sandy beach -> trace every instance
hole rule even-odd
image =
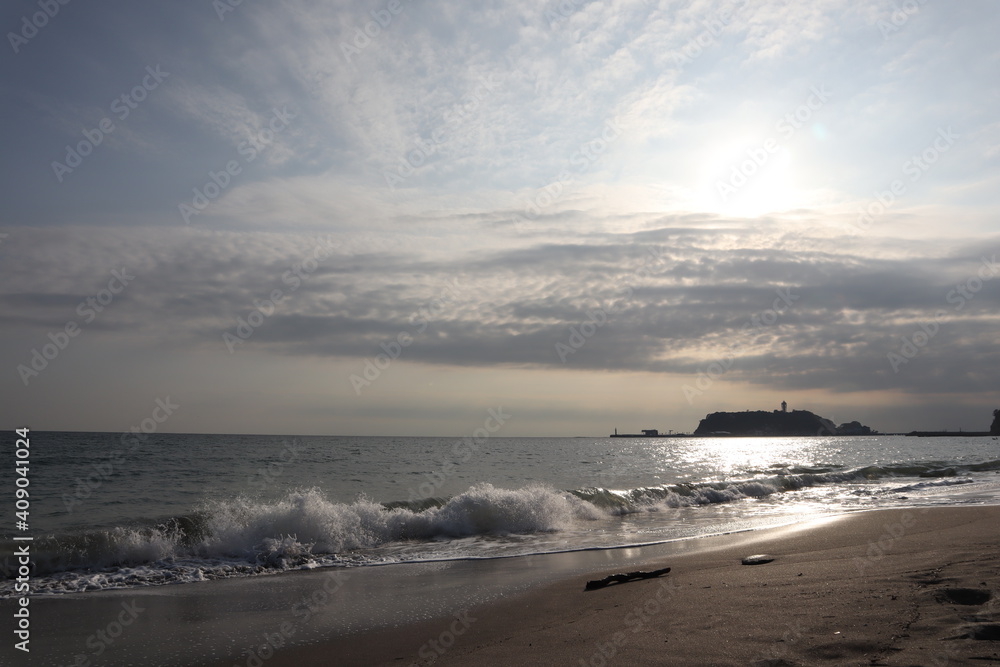
[[[865,512],[821,523],[738,536],[705,539],[696,553],[642,562],[646,569],[669,566],[673,570],[663,577],[584,592],[585,577],[565,580],[483,609],[474,609],[464,618],[437,619],[414,625],[339,638],[315,646],[277,653],[267,664],[280,665],[606,665],[978,665],[1000,663],[1000,529],[1000,507],[971,507]],[[773,555],[773,563],[743,566],[740,558],[760,552]],[[593,573],[596,579],[615,570]]]
[[[1000,507],[958,507],[864,512],[785,527],[634,548],[488,560],[289,573],[284,575],[33,599],[31,658],[3,647],[12,664],[286,666],[335,665],[663,665],[982,665],[1000,661],[1000,530]],[[585,582],[614,573],[671,567],[665,576],[584,592]],[[775,558],[767,564],[741,565],[741,558],[762,552]]]

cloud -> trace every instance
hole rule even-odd
[[[975,278],[983,265],[982,247],[956,243],[953,252],[896,259],[882,257],[878,245],[890,239],[870,239],[868,252],[803,249],[831,244],[793,236],[785,243],[765,242],[753,232],[693,226],[662,227],[631,233],[597,233],[571,242],[550,238],[514,248],[470,251],[428,261],[422,248],[362,251],[356,243],[349,253],[334,239],[303,235],[191,231],[171,237],[92,228],[85,235],[108,268],[127,264],[138,274],[121,299],[102,313],[95,329],[124,331],[165,344],[228,353],[222,338],[257,311],[264,316],[236,353],[251,349],[268,355],[349,358],[372,357],[402,333],[413,338],[407,361],[475,367],[534,367],[697,374],[715,359],[735,358],[731,379],[780,387],[840,391],[882,388],[925,393],[984,389],[987,375],[1000,369],[1000,357],[990,340],[1000,303],[1000,281]],[[74,240],[23,230],[12,236],[14,247],[44,280],[21,292],[12,274],[0,299],[21,315],[4,319],[3,327],[43,332],[74,317],[73,307],[108,280],[99,260],[68,264],[55,261]],[[933,341],[896,373],[887,358],[923,327],[935,326]],[[332,247],[332,255],[311,263],[316,247]],[[960,299],[955,290],[963,285],[976,289]],[[975,372],[965,362],[971,355],[977,359]],[[276,289],[282,293],[277,303],[269,302]],[[573,341],[571,353],[558,353]]]
[[[808,4],[702,0],[682,2],[408,2],[386,19],[384,3],[290,2],[241,4],[220,20],[212,8],[124,3],[66,11],[19,54],[0,63],[8,114],[1,184],[5,238],[0,238],[0,327],[19,343],[2,358],[12,367],[123,268],[138,276],[85,331],[110,359],[125,340],[138,356],[166,349],[172,361],[230,355],[222,338],[281,289],[283,297],[233,354],[257,368],[301,368],[304,360],[351,365],[371,357],[404,332],[414,337],[405,361],[434,368],[504,369],[694,377],[715,359],[736,357],[726,377],[750,385],[858,394],[866,388],[920,397],[984,387],[999,363],[991,340],[1000,282],[986,281],[968,298],[955,297],[997,247],[996,226],[999,130],[989,102],[998,58],[996,4],[977,0],[955,7],[923,2],[885,33],[878,22],[893,18],[893,4],[830,0]],[[50,164],[102,117],[147,64],[160,64],[171,76],[65,179],[56,181]],[[717,185],[770,138],[781,138],[780,157],[759,166],[731,200],[722,202]],[[241,168],[187,225],[178,210],[234,159]],[[268,130],[274,110],[287,107],[295,117],[250,162],[238,147]],[[777,124],[801,109],[816,85],[831,93],[788,138]],[[923,155],[943,127],[960,136],[914,176],[907,162]],[[931,321],[940,325],[931,340],[895,369],[888,360]],[[774,305],[779,289],[797,298],[770,325],[754,326]],[[311,270],[302,270],[315,247],[330,240],[335,249]],[[585,325],[594,332],[570,354],[558,350]],[[889,204],[877,202],[896,179],[906,186]],[[861,211],[882,206],[868,227],[856,224]]]

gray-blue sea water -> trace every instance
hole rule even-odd
[[[270,575],[301,568],[371,566],[416,561],[500,557],[653,543],[788,523],[818,516],[874,508],[969,504],[1000,504],[1000,440],[988,437],[921,438],[898,436],[785,438],[508,438],[489,436],[485,429],[467,438],[345,437],[155,434],[142,440],[113,433],[32,432],[29,476],[31,496],[30,525],[34,555],[33,590],[45,594],[192,582],[225,577]],[[0,529],[4,575],[12,574],[14,519]],[[13,581],[0,581],[0,597],[12,594]]]

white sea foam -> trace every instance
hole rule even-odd
[[[589,503],[568,493],[535,486],[512,490],[479,483],[440,506],[418,511],[403,507],[390,508],[363,497],[350,504],[332,502],[318,488],[296,490],[277,500],[267,501],[245,497],[213,502],[201,508],[196,518],[143,527],[122,527],[47,540],[39,544],[35,575],[56,574],[52,590],[86,590],[173,581],[188,581],[301,567],[378,562],[378,556],[366,557],[363,552],[394,542],[546,533],[569,529],[578,522],[595,520],[608,516]],[[89,571],[71,575],[71,571]]]
[[[550,532],[569,527],[575,521],[599,518],[603,514],[590,504],[569,494],[538,487],[509,490],[482,483],[447,501],[444,505],[419,512],[403,507],[389,508],[363,497],[350,504],[330,502],[319,489],[298,490],[275,502],[267,503],[241,498],[207,507],[207,537],[194,548],[199,555],[211,557],[247,556],[253,554],[267,558],[276,553],[295,556],[308,552],[325,554],[373,548],[397,540],[425,540],[440,537],[454,538],[488,534]]]
[[[275,499],[241,496],[207,502],[190,515],[153,524],[122,526],[38,539],[35,544],[35,591],[53,593],[191,582],[228,577],[267,574],[298,568],[368,565],[406,561],[495,557],[654,542],[746,527],[724,509],[739,501],[761,500],[738,511],[736,515],[762,517],[754,507],[766,512],[803,502],[836,510],[872,508],[872,503],[913,502],[911,497],[956,485],[983,486],[966,477],[949,477],[951,469],[936,465],[911,465],[830,470],[792,468],[747,479],[666,485],[619,490],[591,487],[568,492],[537,485],[511,490],[481,482],[448,499],[428,499],[384,505],[364,496],[348,503],[334,501],[318,488],[294,489]],[[995,478],[993,461],[958,470]],[[11,595],[13,582],[0,583],[0,596]],[[906,478],[911,483],[894,487],[890,479]],[[800,500],[773,503],[770,498]]]

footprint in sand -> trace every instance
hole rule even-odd
[[[936,591],[936,598],[939,603],[946,604],[972,606],[980,606],[985,604],[993,598],[992,592],[985,589],[959,588],[949,588]],[[975,622],[964,627],[961,634],[949,639],[966,639],[995,641],[1000,640],[1000,624],[989,622],[984,622],[977,617]]]
[[[950,588],[948,589],[940,589],[937,593],[936,597],[939,602],[948,604],[967,605],[982,605],[992,599],[992,593],[988,590],[982,589],[960,588]]]
[[[1000,640],[1000,624],[976,624],[978,625],[969,626],[964,637],[976,640],[988,640],[993,641]]]

